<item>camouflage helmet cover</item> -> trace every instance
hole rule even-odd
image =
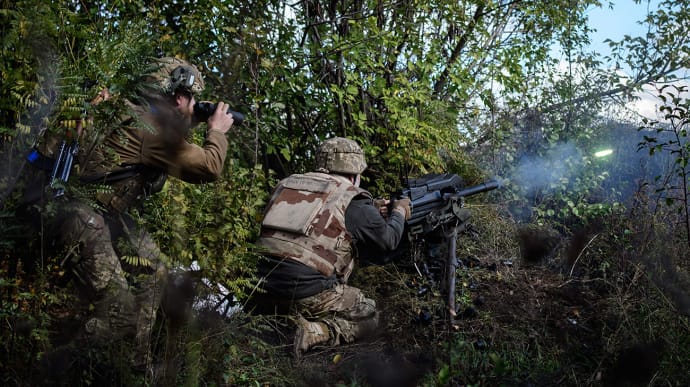
[[[155,60],[154,69],[147,77],[147,81],[161,88],[163,92],[172,94],[179,89],[193,93],[200,93],[204,88],[204,81],[197,67],[184,60],[173,57],[166,57]]]
[[[353,140],[341,137],[336,137],[323,141],[316,154],[316,160],[315,164],[316,170],[320,172],[331,173],[361,174],[367,168],[364,153],[360,146]]]

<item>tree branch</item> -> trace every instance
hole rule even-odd
[[[460,39],[459,39],[452,52],[441,75],[434,85],[434,94],[439,94],[440,92],[445,86],[448,80],[450,69],[457,60],[461,52],[465,47],[476,27],[478,22],[484,16],[484,6],[480,5],[476,9],[472,19]]]

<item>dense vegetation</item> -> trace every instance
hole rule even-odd
[[[243,1],[199,0],[191,2],[3,0],[1,9],[0,108],[1,163],[0,182],[0,360],[3,385],[24,385],[51,378],[70,384],[137,384],[104,353],[70,355],[59,351],[84,312],[75,305],[63,263],[64,252],[47,250],[40,234],[30,233],[19,202],[32,172],[23,159],[45,131],[62,133],[82,118],[93,117],[95,132],[107,130],[118,108],[116,103],[93,106],[88,103],[103,86],[122,98],[133,92],[149,58],[161,55],[184,57],[202,68],[207,86],[201,99],[223,100],[248,116],[245,124],[234,129],[223,179],[210,185],[192,186],[173,179],[149,203],[141,217],[177,268],[196,266],[195,275],[226,287],[240,304],[254,288],[252,244],[269,190],[278,177],[309,170],[318,141],[334,135],[353,137],[363,145],[369,162],[363,183],[374,195],[389,196],[403,177],[435,172],[459,173],[470,185],[498,175],[505,184],[501,189],[468,201],[479,237],[463,236],[457,252],[467,267],[458,271],[458,301],[465,312],[459,326],[447,326],[440,296],[414,294],[414,276],[395,265],[361,268],[353,281],[378,298],[388,317],[379,340],[357,346],[325,350],[296,361],[289,355],[290,327],[282,317],[237,314],[226,320],[208,313],[191,317],[169,307],[161,318],[157,349],[170,385],[404,385],[401,377],[415,385],[685,385],[690,362],[690,218],[688,210],[688,100],[677,70],[689,67],[690,13],[682,0],[666,0],[643,21],[649,33],[613,42],[610,58],[588,51],[587,9],[605,4],[598,0],[510,1],[501,0],[363,1]],[[661,98],[658,118],[642,118],[626,108],[637,91],[650,81]],[[592,155],[604,147],[615,150],[607,159]],[[77,195],[85,189],[72,181],[66,188]],[[609,70],[616,65],[629,73]]]

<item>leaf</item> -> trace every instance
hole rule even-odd
[[[444,364],[439,370],[438,372],[437,379],[439,381],[440,385],[447,385],[448,382],[450,378],[450,372],[448,364]]]
[[[153,267],[153,266],[152,262],[148,259],[143,257],[135,256],[128,256],[126,255],[121,257],[121,260],[125,262],[126,264],[137,267]]]
[[[291,156],[290,151],[288,148],[281,148],[280,152],[283,157],[284,157],[286,161],[290,161],[291,160]]]

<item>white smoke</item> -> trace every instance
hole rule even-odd
[[[576,174],[582,165],[583,159],[582,152],[571,143],[564,143],[554,146],[545,156],[523,156],[520,160],[513,177],[512,182],[522,188],[525,194],[531,195],[540,191],[548,191],[555,185],[572,175]]]

